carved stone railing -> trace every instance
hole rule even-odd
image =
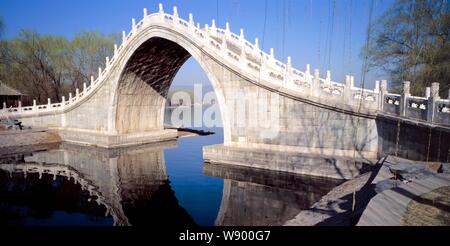
[[[4,104],[2,111],[16,116],[45,113],[51,114],[63,112],[83,101],[82,99],[92,95],[97,87],[104,82],[112,66],[119,62],[118,58],[122,56],[126,47],[138,33],[146,31],[149,26],[160,26],[169,28],[201,45],[202,49],[222,62],[240,68],[240,72],[254,77],[286,92],[296,93],[314,98],[319,101],[325,100],[329,103],[344,103],[352,107],[360,106],[378,112],[384,112],[390,114],[443,124],[449,124],[450,118],[449,111],[449,100],[443,100],[436,96],[421,98],[409,95],[409,81],[407,84],[407,91],[403,95],[388,93],[386,81],[376,81],[374,90],[354,87],[354,76],[347,75],[344,83],[332,81],[331,72],[327,70],[325,78],[320,78],[318,69],[315,69],[312,76],[310,66],[306,64],[306,71],[301,71],[293,67],[291,57],[287,58],[286,64],[276,59],[274,49],[270,48],[270,54],[266,53],[259,48],[259,41],[256,37],[254,44],[245,39],[244,30],[240,29],[240,35],[231,32],[229,23],[227,22],[224,29],[218,28],[213,19],[210,27],[207,23],[202,29],[200,24],[195,25],[193,15],[189,14],[188,22],[179,17],[177,8],[173,7],[173,14],[164,13],[162,4],[159,4],[159,12],[148,15],[144,7],[144,18],[138,22],[133,17],[131,30],[127,35],[125,31],[122,32],[122,42],[120,46],[114,45],[114,54],[112,58],[106,57],[106,64],[105,69],[99,68],[97,79],[92,76],[88,87],[85,83],[81,92],[77,88],[74,96],[70,93],[67,101],[63,95],[61,102],[53,103],[48,99],[48,104],[38,105],[33,100],[33,106],[12,108],[7,109]],[[433,88],[438,89],[439,85],[435,83]]]
[[[444,125],[450,125],[450,90],[448,99],[441,99],[439,96],[439,83],[432,83],[432,86],[426,88],[425,97],[412,96],[410,93],[410,81],[405,81],[402,85],[402,94],[393,94],[387,92],[386,88],[382,89],[383,101],[382,112],[394,115],[417,120],[426,121],[432,123]]]

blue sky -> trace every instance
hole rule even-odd
[[[166,12],[172,12],[172,6],[177,5],[181,17],[187,19],[188,13],[193,12],[195,22],[200,22],[202,26],[206,23],[211,23],[211,19],[216,19],[218,25],[223,27],[228,20],[234,33],[239,33],[239,28],[244,28],[246,38],[252,43],[257,36],[262,47],[266,52],[273,46],[277,60],[286,61],[286,56],[291,55],[294,67],[303,70],[308,62],[312,68],[319,68],[323,76],[328,68],[332,71],[333,81],[343,81],[345,74],[354,74],[356,85],[360,81],[362,62],[360,52],[365,42],[367,26],[369,19],[370,0],[230,0],[163,0],[159,1],[145,0],[1,0],[0,4],[0,13],[5,23],[4,37],[8,39],[14,37],[20,29],[30,29],[46,34],[62,35],[71,38],[78,32],[86,30],[104,33],[130,31],[131,18],[141,19],[144,6],[151,12],[156,12],[159,2],[163,3]],[[175,80],[175,85],[190,85],[194,83],[209,83],[204,73],[194,60],[190,59],[179,72]],[[373,19],[380,15],[394,0],[374,0]],[[366,86],[372,88],[375,79],[387,79],[386,74],[371,72],[366,77]]]

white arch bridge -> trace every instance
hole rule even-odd
[[[356,88],[352,76],[347,76],[344,83],[332,81],[330,70],[323,79],[317,70],[311,71],[309,64],[304,72],[292,67],[290,56],[285,64],[275,58],[273,49],[267,54],[259,48],[258,38],[253,44],[246,40],[242,28],[239,35],[232,33],[227,22],[225,29],[218,28],[213,20],[211,26],[195,24],[191,13],[188,21],[181,19],[175,6],[172,14],[165,13],[160,3],[158,13],[148,14],[144,8],[144,18],[138,22],[132,19],[132,27],[127,36],[123,31],[123,43],[119,46],[115,45],[113,58],[107,57],[105,69],[99,68],[98,78],[91,77],[91,83],[53,104],[49,99],[47,104],[7,109],[3,107],[3,112],[20,119],[27,125],[57,129],[65,141],[109,147],[164,140],[176,137],[176,131],[164,129],[164,107],[170,85],[177,71],[190,56],[194,57],[206,73],[214,88],[224,127],[224,145],[204,148],[204,157],[209,160],[219,159],[224,162],[244,162],[251,166],[266,167],[273,164],[272,169],[295,171],[296,154],[304,153],[338,156],[356,156],[371,159],[386,153],[395,152],[412,159],[444,159],[449,151],[450,99],[439,98],[439,84],[435,83],[427,90],[426,97],[411,96],[409,92],[409,82],[405,82],[402,94],[388,93],[386,81],[376,82],[374,89]],[[435,143],[440,144],[430,152],[429,147]],[[410,143],[415,135],[414,144]]]

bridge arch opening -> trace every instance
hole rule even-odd
[[[166,105],[170,105],[169,90],[181,67],[189,60],[189,68],[193,68],[197,73],[203,70],[211,84],[214,91],[218,98],[221,91],[214,77],[202,60],[204,57],[197,54],[193,55],[184,47],[174,40],[170,40],[159,36],[153,36],[148,39],[138,46],[127,61],[118,80],[116,101],[115,126],[117,133],[122,134],[145,132],[157,130],[163,130],[168,121],[171,117],[167,113],[173,113],[173,110],[166,110]],[[193,106],[194,102],[194,96],[202,98],[198,99],[203,103],[203,95],[194,95],[194,84],[201,81],[193,81],[188,84],[192,87],[187,90],[192,95],[189,106]],[[220,109],[219,115],[215,115],[219,120],[223,119],[223,105],[220,104],[220,100],[211,100],[218,105]],[[200,125],[192,121],[191,127]],[[185,71],[181,76],[191,71]],[[203,127],[203,117],[200,123]],[[210,90],[207,87],[203,92]],[[195,117],[192,111],[191,118]]]

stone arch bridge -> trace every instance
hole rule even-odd
[[[160,3],[158,13],[148,14],[145,8],[143,18],[138,22],[132,19],[132,29],[127,35],[124,31],[122,44],[114,47],[114,56],[106,59],[106,67],[99,69],[97,78],[91,77],[91,82],[58,101],[42,105],[22,106],[2,110],[2,117],[17,117],[26,125],[57,129],[64,141],[111,147],[171,139],[176,138],[176,131],[163,128],[164,107],[170,85],[179,68],[191,56],[200,64],[211,82],[215,91],[224,129],[224,145],[205,147],[204,153],[205,158],[212,161],[251,163],[250,166],[263,167],[271,162],[272,169],[296,172],[295,162],[297,154],[302,153],[336,156],[355,156],[372,160],[380,155],[394,152],[411,159],[444,160],[449,152],[450,99],[439,98],[439,84],[435,83],[426,91],[426,97],[411,96],[409,92],[409,82],[405,82],[402,94],[388,93],[386,81],[376,82],[375,89],[355,88],[353,76],[346,76],[344,84],[332,80],[330,70],[322,78],[317,69],[312,72],[308,64],[303,72],[293,67],[289,56],[285,64],[275,58],[273,48],[268,54],[261,50],[257,39],[253,43],[246,40],[242,28],[239,35],[232,33],[229,24],[224,29],[218,28],[213,20],[211,25],[195,25],[192,13],[187,21],[181,19],[175,6],[172,14],[165,13]]]

